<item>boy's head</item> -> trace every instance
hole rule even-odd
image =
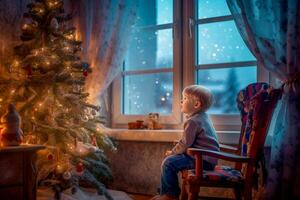
[[[184,89],[182,93],[183,97],[181,101],[181,111],[186,114],[190,115],[196,112],[201,111],[205,112],[209,109],[213,102],[213,96],[209,89],[206,88],[198,85],[191,85],[184,88]]]

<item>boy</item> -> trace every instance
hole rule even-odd
[[[156,200],[175,200],[179,198],[180,192],[177,173],[185,169],[191,169],[195,168],[195,159],[186,154],[187,148],[191,147],[217,151],[219,151],[219,146],[216,134],[214,129],[212,123],[205,112],[209,109],[213,101],[213,97],[210,91],[204,87],[197,85],[190,85],[183,90],[181,104],[181,111],[187,115],[187,119],[184,125],[184,131],[182,137],[172,150],[167,151],[165,154],[167,156],[162,163],[160,195],[152,198]],[[217,164],[217,160],[209,157],[203,157],[203,170],[213,170],[215,165]]]

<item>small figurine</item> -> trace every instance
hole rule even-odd
[[[21,123],[21,118],[19,114],[17,112],[14,105],[9,103],[7,111],[2,117],[1,120],[1,125],[4,127],[1,129],[0,140],[3,146],[16,146],[21,144],[23,137],[23,132],[20,127]]]
[[[158,129],[162,129],[162,125],[160,124],[159,123],[159,113],[149,113],[148,116],[148,129],[154,130]]]

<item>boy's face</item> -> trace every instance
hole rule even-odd
[[[185,93],[183,93],[182,96],[183,96],[181,102],[181,112],[182,112],[188,115],[191,115],[196,112],[200,110],[201,106],[201,105],[200,101],[196,99],[196,98],[191,95],[189,95]]]

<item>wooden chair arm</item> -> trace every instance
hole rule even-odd
[[[202,157],[202,155],[210,156],[216,158],[229,161],[236,162],[246,163],[251,161],[251,159],[249,157],[241,156],[234,154],[227,153],[223,152],[219,152],[215,151],[207,150],[196,148],[188,148],[187,153],[192,156],[199,155]]]
[[[220,149],[222,152],[233,153],[237,153],[238,149],[237,147],[232,146],[224,144],[219,144]]]

